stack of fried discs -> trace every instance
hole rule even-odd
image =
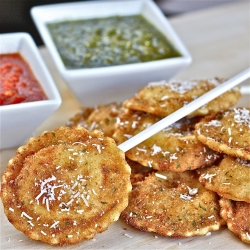
[[[76,244],[82,240],[92,239],[96,234],[105,231],[111,223],[119,219],[120,214],[128,204],[128,196],[131,189],[130,176],[131,170],[125,159],[124,153],[117,146],[113,138],[105,137],[101,131],[89,131],[82,127],[60,127],[52,131],[48,131],[39,136],[29,139],[26,145],[20,147],[13,158],[9,162],[2,181],[2,199],[6,216],[13,225],[32,239],[42,241],[54,245]]]
[[[217,230],[226,223],[231,231],[231,222],[238,223],[235,212],[225,216],[226,198],[231,199],[236,196],[222,196],[229,192],[220,190],[234,190],[239,197],[240,193],[236,189],[232,180],[215,185],[215,171],[228,160],[224,153],[228,153],[234,144],[238,147],[237,157],[242,157],[234,160],[234,164],[241,165],[245,170],[244,174],[245,180],[240,182],[241,197],[249,196],[250,191],[249,180],[250,176],[249,159],[249,109],[243,108],[232,109],[241,96],[238,88],[234,88],[184,118],[161,131],[125,153],[132,171],[131,178],[133,189],[129,197],[129,204],[120,217],[129,224],[139,230],[147,232],[154,232],[164,236],[177,237],[189,237],[197,235],[205,235],[210,231]],[[214,78],[207,80],[173,81],[165,81],[148,84],[132,97],[121,104],[98,105],[90,115],[85,109],[69,121],[68,126],[83,126],[90,130],[97,128],[108,134],[119,144],[140,132],[223,82],[223,79]],[[245,215],[244,225],[241,229],[243,235],[242,240],[249,243],[250,227],[249,216],[249,208],[239,212]],[[225,140],[227,151],[219,146],[220,138],[216,139],[210,128],[219,128],[221,133],[227,132],[228,136]],[[215,119],[228,115],[234,112],[236,121],[230,128],[225,125],[216,126],[223,121],[216,122]],[[249,197],[243,202],[246,207]],[[237,175],[241,175],[240,169]],[[228,218],[234,218],[230,222]],[[207,171],[213,171],[211,174]],[[207,122],[210,126],[205,125]],[[237,178],[235,174],[231,174]]]
[[[228,228],[238,236],[239,236],[242,241],[250,244],[250,108],[235,108],[206,118],[196,125],[195,133],[199,141],[200,141],[212,149],[223,154],[223,158],[220,163],[211,167],[200,169],[200,181],[207,189],[215,192],[220,195],[221,216],[227,223]]]

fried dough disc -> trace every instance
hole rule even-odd
[[[195,133],[198,139],[203,143],[212,149],[216,151],[224,153],[235,157],[239,157],[243,159],[250,160],[250,108],[235,108],[227,111],[223,113],[218,113],[218,114],[207,117],[202,121],[195,126]]]
[[[187,171],[183,173],[165,172],[157,172],[152,174],[142,182],[138,183],[137,187],[130,192],[128,207],[122,212],[121,217],[124,221],[139,230],[146,232],[153,232],[165,236],[181,238],[199,235],[205,235],[207,232],[217,230],[224,224],[224,220],[220,216],[219,198],[217,194],[208,190],[198,181],[198,177],[195,171]]]
[[[118,115],[121,111],[124,108],[119,104],[115,103],[112,103],[104,105],[99,105],[95,108],[88,108],[83,110],[70,119],[67,125],[72,127],[73,126],[82,126],[87,129],[91,131],[94,130],[99,130],[103,132],[106,136],[112,137],[113,133],[114,133],[116,120]]]
[[[197,140],[196,136],[193,134],[194,126],[200,118],[196,117],[185,118],[164,129],[125,153],[128,158],[134,161],[136,161],[145,166],[148,166],[158,170],[164,171],[169,170],[176,172],[183,172],[183,171],[196,169],[202,166],[209,166],[215,162],[220,157],[218,153],[213,151]],[[126,109],[119,117],[120,122],[116,125],[117,127],[113,137],[119,144],[125,141],[129,138],[137,134],[148,127],[157,122],[160,118],[144,112],[130,110]]]
[[[250,202],[250,161],[243,160],[239,158],[234,158],[229,156],[225,156],[218,166],[214,166],[209,168],[199,169],[201,175],[199,179],[204,186],[208,189],[213,191],[217,193],[222,197],[238,201],[243,201]]]
[[[88,124],[87,126],[86,121],[90,115],[94,110],[94,108],[92,107],[83,107],[85,108],[81,108],[81,110],[76,114],[72,117],[70,118],[66,124],[66,126],[73,127],[77,126],[81,126],[89,130],[88,128]]]
[[[142,88],[135,96],[125,101],[123,105],[127,108],[138,110],[150,113],[161,116],[166,116],[170,114],[207,92],[214,88],[218,85],[222,83],[224,80],[217,78],[205,80],[200,80],[180,81],[182,80],[165,81],[149,83],[146,87]],[[239,99],[241,98],[241,94],[238,88],[234,88],[218,97],[202,107],[191,113],[190,115],[206,115],[212,113],[226,110],[236,104]]]
[[[245,202],[241,201],[235,201],[224,198],[220,200],[221,212],[221,214],[222,218],[226,221],[228,228],[228,229],[238,236],[241,240],[242,241],[248,244],[250,244],[250,203]]]
[[[132,187],[135,188],[139,182],[143,181],[150,173],[154,172],[154,169],[147,167],[145,167],[139,163],[131,160],[127,158],[126,159],[126,160],[128,164],[131,168],[131,176],[130,178]]]
[[[39,240],[54,245],[75,244],[84,239],[91,239],[97,234],[107,229],[110,224],[118,219],[121,212],[128,204],[128,195],[131,190],[130,177],[130,168],[126,162],[124,153],[118,149],[114,140],[105,136],[99,131],[90,132],[81,127],[69,128],[61,127],[53,131],[45,132],[40,136],[30,139],[27,144],[19,148],[16,154],[9,162],[6,171],[3,176],[2,187],[2,199],[6,216],[13,225],[32,239]]]

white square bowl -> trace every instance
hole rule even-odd
[[[189,53],[164,15],[155,3],[150,0],[138,0],[114,1],[90,1],[55,4],[40,6],[36,6],[31,9],[31,15],[38,30],[42,38],[54,61],[59,73],[73,93],[82,105],[93,105],[96,103],[107,103],[120,100],[131,96],[146,84],[152,81],[168,80],[191,63],[192,59]],[[79,20],[95,18],[103,18],[111,16],[127,16],[129,15],[141,15],[162,32],[172,44],[180,53],[181,57],[167,59],[148,62],[129,64],[116,66],[84,69],[67,69],[64,64],[54,43],[47,26],[48,23],[70,20]]]
[[[0,106],[0,149],[3,149],[20,146],[27,139],[31,136],[35,129],[51,115],[61,104],[61,97],[51,76],[42,59],[37,47],[29,34],[25,33],[9,33],[9,34],[0,34],[0,54],[6,54],[19,53],[28,64],[31,70],[43,89],[48,99],[39,101],[5,105]]]

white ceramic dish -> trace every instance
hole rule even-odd
[[[98,97],[98,103],[107,103],[131,96],[147,83],[153,81],[168,80],[190,64],[192,60],[189,53],[166,18],[156,4],[150,0],[128,0],[124,1],[90,1],[70,3],[55,4],[33,7],[31,10],[31,15],[42,38],[51,55],[60,74],[78,100],[83,105],[94,105]],[[95,18],[101,18],[118,15],[136,15],[141,14],[164,34],[181,54],[181,57],[155,61],[117,66],[86,69],[78,69],[72,70],[66,69],[63,63],[47,28],[47,23],[69,20],[75,20]]]
[[[39,101],[0,106],[0,128],[1,132],[0,145],[0,149],[15,147],[21,145],[26,139],[32,135],[33,131],[53,113],[61,104],[61,98],[54,82],[40,55],[39,51],[30,35],[26,33],[10,33],[8,34],[0,34],[0,54],[20,53],[29,65],[33,73],[43,89],[48,98],[48,100]]]

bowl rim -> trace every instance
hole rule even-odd
[[[29,52],[34,55],[34,59],[40,67],[41,74],[42,74],[47,82],[47,86],[50,90],[50,96],[44,91],[48,99],[29,102],[15,103],[17,104],[0,105],[0,109],[1,111],[5,110],[9,110],[15,108],[20,109],[27,108],[31,106],[34,107],[34,106],[38,107],[43,106],[55,106],[59,107],[62,103],[62,99],[54,81],[47,67],[44,62],[40,53],[33,39],[29,33],[25,32],[15,32],[11,33],[4,33],[0,34],[0,41],[5,41],[3,40],[9,41],[15,39],[17,44],[15,44],[17,49],[12,50],[8,53],[8,49],[2,53],[2,48],[0,51],[0,55],[5,54],[11,54],[18,53],[25,59],[36,78],[38,77],[34,72],[33,67],[28,60],[25,55],[20,52],[21,42],[25,41],[29,47]],[[40,81],[38,82],[44,90],[44,82]],[[1,43],[0,46],[1,48]]]
[[[182,62],[186,64],[191,64],[192,58],[189,52],[166,17],[159,8],[154,1],[150,0],[106,0],[102,1],[98,0],[93,1],[86,1],[50,4],[37,6],[32,7],[30,11],[31,16],[43,40],[45,45],[52,56],[56,66],[61,75],[65,77],[76,78],[80,76],[84,76],[89,77],[97,73],[104,76],[109,74],[113,74],[113,72],[122,71],[122,72],[127,71],[129,72],[137,70],[144,70],[148,68],[156,67],[164,65],[166,66],[169,64],[178,64]],[[150,11],[156,14],[160,21],[160,22],[164,24],[164,28],[171,36],[166,38],[171,41],[171,42],[177,49],[181,53],[181,57],[170,58],[140,63],[127,64],[110,66],[106,67],[90,68],[67,69],[63,62],[46,26],[47,20],[46,22],[46,17],[38,14],[43,12],[43,13],[47,10],[53,10],[56,14],[56,11],[62,11],[67,9],[68,12],[73,11],[71,7],[81,7],[94,5],[113,4],[125,4],[126,2],[126,6],[134,3],[141,4],[143,8],[145,4],[149,7]],[[61,17],[57,17],[55,14],[54,22],[64,20],[71,20],[75,18],[66,19]],[[81,17],[76,19],[84,19],[84,12]],[[138,13],[142,13],[143,9],[142,7]],[[100,15],[96,15],[97,19]],[[157,28],[160,26],[156,26]]]
[[[62,102],[58,100],[54,100],[46,99],[48,100],[43,100],[28,102],[19,103],[3,105],[0,105],[0,111],[2,112],[6,112],[13,109],[25,109],[36,108],[48,106],[48,107],[55,106],[59,106],[61,103]]]

